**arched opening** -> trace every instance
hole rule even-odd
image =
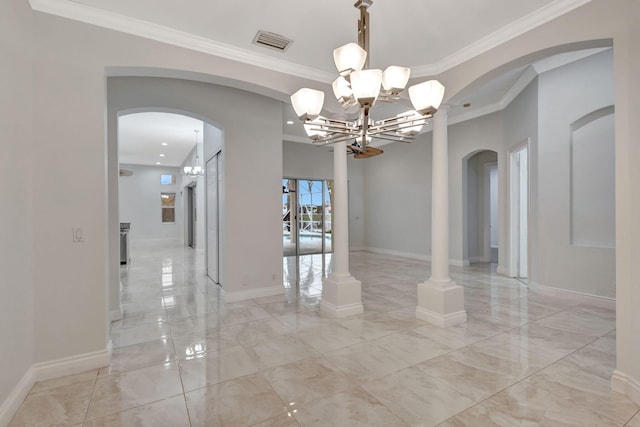
[[[498,152],[491,150],[479,150],[464,157],[462,166],[463,176],[462,180],[463,186],[463,243],[465,264],[482,263],[492,263],[497,264],[499,255],[498,246],[499,239],[498,212]]]
[[[131,253],[138,249],[138,254],[171,243],[190,247],[196,269],[195,274],[207,278],[211,284],[220,284],[220,211],[223,204],[221,185],[223,135],[220,125],[202,115],[181,109],[150,107],[116,110],[112,124],[114,132],[109,135],[110,149],[109,163],[111,172],[117,166],[118,176],[117,184],[110,186],[109,225],[117,224],[120,231],[119,257],[110,257],[110,272],[131,262]],[[122,311],[119,300],[122,283],[110,280],[110,308],[112,321],[120,318]],[[185,166],[192,166],[198,164],[202,169],[201,175],[188,176],[184,170]],[[123,240],[123,224],[131,236]],[[125,276],[119,271],[116,277],[120,279]],[[123,257],[123,243],[128,253]]]

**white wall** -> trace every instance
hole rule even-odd
[[[384,154],[364,160],[364,196],[365,244],[369,249],[387,253],[402,255],[424,259],[428,259],[430,252],[430,228],[431,212],[430,208],[431,192],[431,133],[419,135],[411,144],[394,143],[383,146]]]
[[[182,228],[183,216],[183,205],[178,206],[178,202],[181,198],[181,188],[179,184],[180,169],[175,167],[147,166],[143,165],[120,164],[120,167],[132,171],[132,176],[119,176],[119,222],[127,222],[131,223],[130,239],[133,241],[161,239],[181,240],[183,236]],[[160,193],[175,193],[176,197],[175,217],[176,223],[162,223]],[[176,185],[160,185],[160,174],[176,175]]]
[[[538,145],[538,79],[536,78],[512,101],[504,111],[504,117],[503,136],[504,146],[499,155],[499,215],[501,219],[499,229],[499,260],[498,271],[505,274],[510,271],[510,214],[509,157],[511,152],[524,144],[528,144],[529,174],[529,210],[528,237],[530,261],[529,276],[530,281],[535,281],[539,263],[538,258]]]
[[[222,130],[223,171],[222,200],[220,224],[221,234],[220,271],[221,284],[229,298],[244,298],[266,293],[283,293],[282,285],[281,252],[272,249],[282,245],[280,207],[282,168],[282,107],[280,102],[247,92],[200,82],[165,78],[125,77],[108,78],[109,120],[116,116],[118,111],[136,110],[150,107],[190,115],[210,123]],[[209,145],[205,126],[205,157],[215,149]],[[251,269],[246,269],[247,259],[251,259]],[[260,215],[256,215],[256,206],[260,206]],[[253,119],[247,124],[247,115]]]
[[[470,156],[480,151],[489,150],[499,153],[497,158],[499,171],[504,170],[503,137],[504,112],[498,112],[475,119],[449,126],[449,184],[450,196],[449,201],[450,209],[449,213],[450,239],[450,262],[455,265],[468,265],[470,252],[468,247],[469,229],[468,216],[474,209],[468,206],[468,179],[467,161]],[[477,228],[472,224],[471,232],[477,235]],[[485,238],[477,236],[476,240]],[[476,250],[472,249],[472,253],[476,254]],[[501,186],[501,195],[503,190]]]
[[[30,361],[43,362],[105,350],[107,343],[107,300],[114,301],[113,293],[105,297],[105,282],[117,280],[117,263],[113,272],[106,264],[117,259],[117,212],[106,213],[117,197],[117,192],[106,190],[117,186],[117,166],[109,165],[108,181],[105,177],[107,152],[112,158],[114,147],[105,145],[107,129],[105,121],[105,68],[120,65],[186,70],[234,85],[241,80],[262,93],[290,94],[300,87],[325,87],[319,82],[293,76],[285,77],[264,69],[34,12],[32,22],[23,0],[7,0],[0,4],[0,31],[6,43],[2,45],[3,63],[0,73],[9,73],[15,77],[1,80],[3,119],[1,152],[23,162],[11,162],[4,172],[13,179],[0,187],[20,210],[19,216],[5,209],[1,214],[3,224],[11,224],[0,244],[11,260],[10,278],[23,279],[27,285],[18,291],[10,306],[0,303],[12,320],[12,333],[1,327],[3,342],[13,348],[5,356],[11,366],[9,375],[3,365],[0,392],[4,395]],[[640,399],[640,343],[636,338],[640,319],[640,288],[637,283],[640,200],[640,169],[636,167],[640,157],[640,85],[636,84],[640,69],[640,2],[621,0],[593,0],[579,8],[457,66],[440,75],[450,97],[481,77],[490,78],[492,70],[503,71],[506,63],[513,67],[557,50],[555,46],[566,44],[561,49],[614,43],[616,118],[616,239],[618,370],[616,388]],[[266,159],[275,162],[276,175],[267,170],[264,182],[276,181],[266,198],[275,202],[280,191],[281,155],[279,159]],[[82,226],[87,234],[84,244],[72,243],[69,233],[73,226]],[[30,63],[29,34],[33,35],[34,61]],[[247,144],[261,142],[249,137],[242,147],[248,150]],[[276,205],[273,225],[281,220]],[[32,279],[28,280],[28,268],[30,250]],[[265,247],[271,244],[273,236],[264,236]],[[255,136],[262,130],[262,121],[256,123]],[[280,127],[279,116],[269,117]],[[227,166],[234,167],[241,163],[239,158]],[[253,155],[244,161],[258,163]],[[255,269],[266,272],[262,262]],[[241,241],[233,250],[248,245]],[[26,237],[30,243],[15,244]],[[31,188],[31,197],[22,197]],[[33,283],[32,295],[28,283]]]
[[[0,1],[0,55],[2,59],[0,71],[0,196],[3,201],[0,216],[0,263],[2,296],[0,303],[0,425],[7,423],[24,396],[14,390],[33,363],[33,264],[32,259],[33,229],[32,219],[33,177],[32,172],[33,138],[31,125],[32,117],[32,38],[31,34],[32,24],[31,14],[27,2],[16,0]],[[70,241],[72,233],[70,228],[65,230]]]
[[[572,138],[571,125],[584,116],[594,111],[614,104],[613,67],[613,52],[609,50],[545,73],[539,76],[539,103],[538,107],[539,123],[538,158],[538,202],[539,250],[537,254],[539,265],[536,270],[535,283],[546,286],[606,297],[615,297],[615,249],[571,244],[571,202]],[[603,203],[603,199],[599,197],[590,199],[582,198],[580,209],[601,209],[596,203]],[[610,170],[612,162],[601,166]],[[611,151],[614,145],[606,144]],[[591,158],[599,153],[590,153]],[[613,159],[613,153],[609,153],[609,158]]]

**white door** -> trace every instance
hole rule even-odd
[[[216,283],[219,283],[219,203],[220,167],[219,163],[220,159],[220,152],[207,161],[206,166],[206,227],[207,231],[206,252],[206,268],[208,277]]]
[[[515,277],[524,278],[528,278],[528,179],[529,175],[528,166],[528,145],[525,145],[510,153],[510,211],[511,225],[510,229],[511,239],[511,260],[510,264],[511,276]]]

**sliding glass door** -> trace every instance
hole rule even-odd
[[[332,181],[303,179],[283,179],[282,185],[283,189],[283,244],[285,256],[332,253],[332,242],[331,238],[332,230],[331,214],[332,208]]]

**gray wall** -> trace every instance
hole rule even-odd
[[[431,212],[429,207],[431,198],[431,133],[420,135],[410,144],[395,143],[382,146],[385,152],[378,156],[364,160],[364,203],[365,225],[365,243],[368,248],[380,252],[426,259],[430,251],[430,226]]]
[[[503,111],[449,126],[450,260],[453,265],[465,265],[486,255],[481,251],[485,237],[481,231],[484,218],[474,214],[479,210],[482,187],[475,184],[480,173],[480,165],[496,158],[475,160],[469,166],[468,159],[481,150],[497,151],[499,182],[499,272],[509,272],[509,207],[508,160],[510,151],[523,144],[529,144],[530,202],[529,229],[530,259],[529,277],[533,286],[539,285],[610,298],[614,293],[614,270],[615,256],[613,248],[572,245],[570,241],[571,219],[571,124],[585,115],[613,103],[612,66],[612,51],[602,53],[545,73],[528,85]],[[410,145],[393,144],[384,146],[386,153],[365,163],[365,244],[371,250],[428,259],[430,251],[430,226],[431,148],[429,132]],[[581,169],[600,160],[604,169],[597,171],[611,183],[613,179],[613,153],[603,154],[607,149],[599,146],[599,150],[589,153],[581,147]],[[602,207],[602,197],[581,197],[580,210],[606,211],[606,229],[611,233],[612,205],[608,210]],[[583,132],[602,132],[603,127],[584,127]],[[614,145],[608,140],[609,151]],[[583,194],[585,184],[580,182]]]
[[[228,295],[237,295],[266,288],[273,292],[282,290],[281,252],[272,249],[281,246],[281,229],[280,206],[282,162],[282,107],[280,102],[240,90],[193,81],[163,78],[129,77],[108,78],[109,121],[120,111],[149,108],[183,113],[213,124],[222,130],[223,174],[220,227],[221,233],[220,275],[223,288]],[[205,153],[208,155],[216,150],[205,135]],[[246,268],[247,259],[251,259],[251,269]],[[256,215],[256,206],[260,206],[260,215]],[[248,114],[253,120],[248,124],[246,120]],[[115,143],[110,133],[109,144]]]
[[[0,425],[2,421],[3,404],[19,405],[22,396],[12,396],[13,400],[8,402],[9,396],[33,362],[33,275],[32,251],[33,243],[32,212],[33,183],[31,170],[33,166],[32,121],[32,27],[31,12],[27,2],[12,0],[0,2],[0,54],[2,58],[0,74],[0,196],[3,200],[0,224],[0,284],[3,294],[0,300],[0,383]],[[72,228],[66,228],[61,231],[71,241]]]
[[[182,239],[182,228],[183,216],[181,199],[180,176],[180,169],[175,167],[167,167],[121,164],[120,167],[132,171],[132,176],[119,176],[119,194],[120,222],[131,222],[130,240],[174,239],[175,240]],[[175,223],[163,223],[161,213],[160,194],[164,192],[176,193]],[[160,174],[176,175],[176,185],[160,185]]]
[[[536,202],[538,195],[538,79],[536,78],[512,101],[504,111],[504,121],[503,132],[504,148],[500,155],[499,175],[500,199],[499,217],[505,219],[500,221],[499,236],[499,260],[498,271],[506,274],[510,267],[509,253],[510,249],[509,231],[510,215],[509,208],[510,204],[509,179],[509,153],[523,144],[529,144],[528,154],[529,162],[529,220],[528,228],[529,250],[529,281],[535,281],[538,268],[538,206]]]
[[[498,153],[498,167],[500,172],[504,163],[503,137],[502,132],[504,120],[504,111],[503,111],[449,126],[449,188],[450,194],[449,203],[450,209],[449,213],[450,239],[450,262],[455,265],[466,265],[470,263],[468,245],[469,231],[468,218],[469,214],[468,199],[468,158],[481,151],[490,150]],[[503,194],[504,188],[500,187],[499,200]]]
[[[593,111],[612,105],[614,101],[613,72],[613,52],[609,50],[543,74],[539,76],[539,144],[538,161],[539,183],[538,206],[539,234],[539,250],[536,256],[540,263],[534,279],[537,284],[608,297],[615,296],[615,249],[609,248],[571,244],[571,172],[572,168],[571,133],[571,124]],[[598,209],[607,208],[596,205],[604,200],[600,197],[592,199],[593,206],[581,206],[581,209]],[[611,164],[603,157],[601,165],[612,173]],[[586,156],[600,156],[596,151]],[[598,164],[597,158],[590,163]]]

